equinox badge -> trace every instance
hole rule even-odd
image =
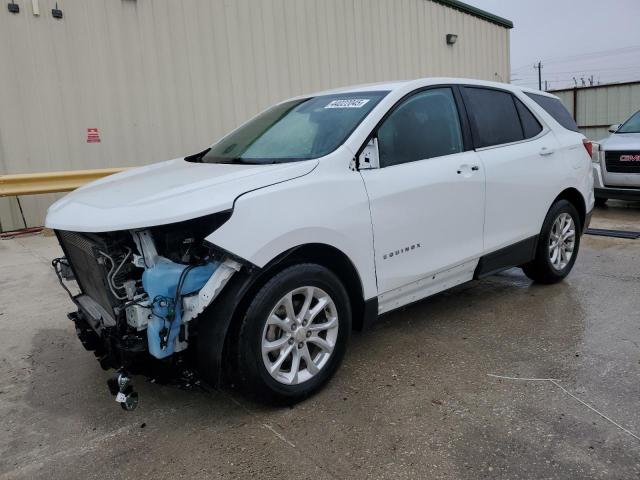
[[[422,246],[418,243],[400,249],[383,255],[383,260],[397,256],[403,253],[405,253],[414,250],[421,247]]]

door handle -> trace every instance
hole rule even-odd
[[[542,156],[548,156],[553,154],[554,153],[554,149],[546,147],[542,147],[539,153]]]
[[[461,174],[466,173],[464,174],[469,174],[469,170],[474,171],[478,171],[480,167],[477,165],[470,166],[466,164],[459,166],[457,170],[457,174]]]

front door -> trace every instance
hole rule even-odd
[[[483,247],[484,197],[484,170],[479,157],[473,150],[465,151],[458,109],[452,89],[447,87],[439,87],[420,91],[407,98],[392,111],[376,132],[380,167],[361,171],[369,197],[373,229],[378,290],[381,295],[408,285],[435,280],[437,273],[468,263],[481,255]],[[407,300],[417,300],[426,289],[414,289],[416,296]]]

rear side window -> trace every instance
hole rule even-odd
[[[566,129],[577,132],[579,131],[578,127],[571,115],[564,106],[559,99],[531,93],[526,93],[526,95],[536,102],[539,105],[561,125]]]
[[[465,87],[465,100],[474,131],[474,140],[477,147],[484,147],[509,143],[522,140],[524,136],[519,117],[513,97],[510,93],[498,90],[472,87]]]
[[[523,132],[526,139],[532,138],[538,135],[542,131],[542,127],[538,121],[528,108],[521,102],[518,98],[514,97],[515,104],[519,115],[522,126]]]

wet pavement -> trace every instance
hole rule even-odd
[[[233,391],[189,392],[136,380],[141,399],[138,410],[124,413],[105,389],[108,375],[76,339],[72,324],[65,318],[72,305],[57,283],[49,262],[58,252],[54,237],[37,236],[0,242],[0,478],[88,479],[93,478],[387,478],[640,479],[640,240],[585,236],[574,271],[563,283],[551,286],[535,286],[517,269],[461,286],[383,317],[372,331],[354,335],[344,363],[334,379],[316,396],[292,408],[272,409],[251,402]],[[611,203],[609,208],[596,210],[592,227],[640,230],[640,204]],[[558,381],[511,380],[490,375]]]

